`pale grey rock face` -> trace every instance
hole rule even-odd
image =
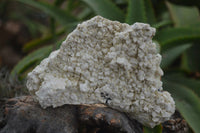
[[[44,108],[50,106],[57,107],[66,104],[86,104],[103,103],[110,107],[127,113],[132,117],[147,126],[153,127],[158,124],[168,119],[175,112],[175,105],[174,101],[168,92],[162,90],[162,83],[160,79],[163,72],[160,67],[161,55],[156,52],[156,44],[152,43],[152,38],[155,34],[155,29],[146,24],[140,23],[136,23],[131,26],[127,24],[109,20],[99,16],[93,18],[78,25],[76,29],[70,34],[62,44],[59,50],[52,52],[49,57],[43,60],[33,71],[28,74],[27,81],[27,87],[32,94],[35,95],[40,104]]]

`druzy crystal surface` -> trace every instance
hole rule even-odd
[[[88,104],[103,103],[110,107],[123,112],[127,112],[130,116],[147,126],[153,127],[158,124],[168,119],[175,112],[175,105],[174,101],[168,92],[162,90],[161,76],[164,74],[160,67],[161,56],[156,49],[156,44],[152,42],[152,38],[155,34],[156,30],[147,24],[141,23],[137,23],[130,25],[115,21],[111,21],[100,16],[97,16],[78,25],[76,29],[71,33],[67,37],[59,49],[51,53],[49,57],[43,60],[33,71],[28,74],[27,81],[27,88],[36,98],[44,109],[49,106],[57,107],[66,104]]]

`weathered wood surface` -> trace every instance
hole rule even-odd
[[[141,124],[135,120],[132,120],[125,114],[107,107],[101,104],[87,105],[65,105],[61,107],[55,108],[50,107],[46,109],[42,109],[38,103],[30,96],[20,96],[22,97],[0,100],[0,133],[141,133],[143,132]],[[181,117],[180,113],[176,111],[169,121],[162,123],[163,129],[163,133],[189,133],[189,127],[185,120]]]
[[[65,105],[61,107],[56,108],[52,108],[42,109],[38,103],[34,101],[31,96],[21,96],[23,97],[14,98],[6,100],[0,100],[0,133],[98,133],[123,133],[121,132],[128,133],[139,133],[143,132],[141,124],[134,120],[129,119],[126,114],[117,111],[100,104],[90,105]]]

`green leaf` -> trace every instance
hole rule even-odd
[[[178,58],[184,51],[190,47],[191,47],[191,44],[185,44],[183,45],[177,46],[167,50],[162,53],[162,58],[161,67],[164,68],[168,67],[172,62],[173,64],[173,60],[174,62],[176,58],[177,60],[177,56]]]
[[[84,19],[92,13],[92,11],[89,7],[85,7],[87,8],[84,8],[82,12],[77,15],[77,18],[80,20]]]
[[[45,37],[39,38],[37,38],[35,39],[30,41],[23,46],[23,51],[26,52],[27,52],[33,49],[39,47],[37,46],[41,46],[46,43],[54,39],[54,35],[52,34]],[[65,30],[63,30],[59,31],[57,34],[56,32],[56,36],[63,35],[61,34],[65,33]]]
[[[163,20],[163,21],[153,24],[153,27],[157,29],[161,28],[165,26],[171,25],[173,22],[170,20]]]
[[[33,38],[37,37],[37,33],[39,32],[41,33],[45,31],[47,31],[47,27],[40,23],[36,21],[32,20],[25,15],[21,13],[17,12],[11,12],[13,13],[9,15],[8,18],[9,19],[17,21],[19,21],[25,25],[26,25],[26,28],[27,26],[29,32]]]
[[[194,131],[197,133],[200,131],[199,121],[200,119],[200,98],[194,93],[190,87],[191,86],[187,86],[187,85],[175,82],[169,80],[170,77],[170,79],[174,78],[169,76],[168,79],[164,78],[163,79],[163,83],[164,89],[170,92],[175,101],[177,109],[179,110],[181,114],[188,123],[193,130]],[[182,82],[186,82],[184,79]]]
[[[182,84],[189,87],[194,93],[198,95],[199,98],[200,96],[200,80],[192,79],[193,78],[188,78],[184,75],[181,73],[171,73],[173,74],[169,74],[166,76],[164,77],[168,80],[176,83]]]
[[[182,69],[183,69],[189,72],[200,72],[200,56],[198,56],[200,52],[200,44],[199,44],[200,42],[193,44],[191,48],[190,48],[186,51],[185,52],[182,58],[182,66],[181,64]]]
[[[144,127],[144,133],[162,133],[162,125],[161,124],[154,127],[155,128]]]
[[[198,8],[194,7],[190,7],[175,5],[171,3],[167,2],[166,3],[166,4],[168,8],[170,15],[175,25],[175,27],[191,26],[195,27],[194,26],[199,23],[200,24],[199,12]]]
[[[145,8],[145,13],[147,20],[146,22],[150,24],[151,24],[151,25],[156,23],[156,19],[154,10],[151,0],[144,0]]]
[[[127,4],[127,0],[114,0],[114,4],[115,3],[119,5],[122,4],[120,5],[124,4]]]
[[[66,10],[67,12],[71,12],[78,6],[77,1],[78,0],[67,0],[67,4],[66,7],[67,5]]]
[[[12,76],[15,76],[16,74],[19,75],[29,68],[31,65],[39,61],[40,61],[49,55],[49,53],[53,50],[53,46],[48,46],[41,48],[31,53],[22,59],[13,69],[11,73]]]
[[[69,24],[75,22],[77,22],[77,20],[72,16],[64,11],[57,7],[43,2],[30,0],[16,0],[16,1],[29,5],[29,6],[37,8],[41,10],[57,20],[59,22],[64,25]]]
[[[153,6],[150,0],[129,0],[126,21],[128,24],[132,24],[136,22],[145,22],[150,24],[154,24],[156,21],[155,15],[154,11]]]
[[[127,15],[126,19],[126,23],[131,24],[135,23],[136,22],[146,22],[147,18],[146,19],[145,6],[144,0],[129,0],[128,7]]]
[[[54,5],[58,6],[58,7],[62,5],[66,0],[55,0],[54,3]]]
[[[169,48],[174,47],[178,45],[184,44],[189,42],[193,42],[199,40],[200,40],[200,29],[196,28],[197,29],[193,28],[167,28],[169,29],[164,29],[157,32],[155,37],[153,38],[156,39],[161,45],[161,50],[163,51]]]
[[[117,20],[121,22],[124,22],[125,16],[121,9],[119,8],[113,3],[109,0],[81,0],[83,1],[91,7],[97,15],[101,15],[103,17],[113,20]]]
[[[156,40],[152,40],[154,41],[152,42],[156,44],[156,49],[157,53],[160,53],[160,45]]]

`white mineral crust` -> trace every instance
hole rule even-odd
[[[62,44],[59,50],[52,52],[49,57],[43,60],[33,71],[28,74],[27,81],[27,87],[32,94],[35,95],[40,104],[44,108],[50,106],[57,107],[66,104],[88,104],[103,103],[110,107],[127,113],[132,117],[147,126],[153,127],[158,124],[167,120],[175,112],[175,102],[167,91],[162,91],[162,83],[160,79],[163,72],[160,67],[161,55],[157,53],[156,44],[152,42],[152,38],[155,34],[155,29],[146,24],[140,23],[136,23],[132,25],[109,20],[99,16],[93,18],[78,25],[76,29],[70,34]]]

